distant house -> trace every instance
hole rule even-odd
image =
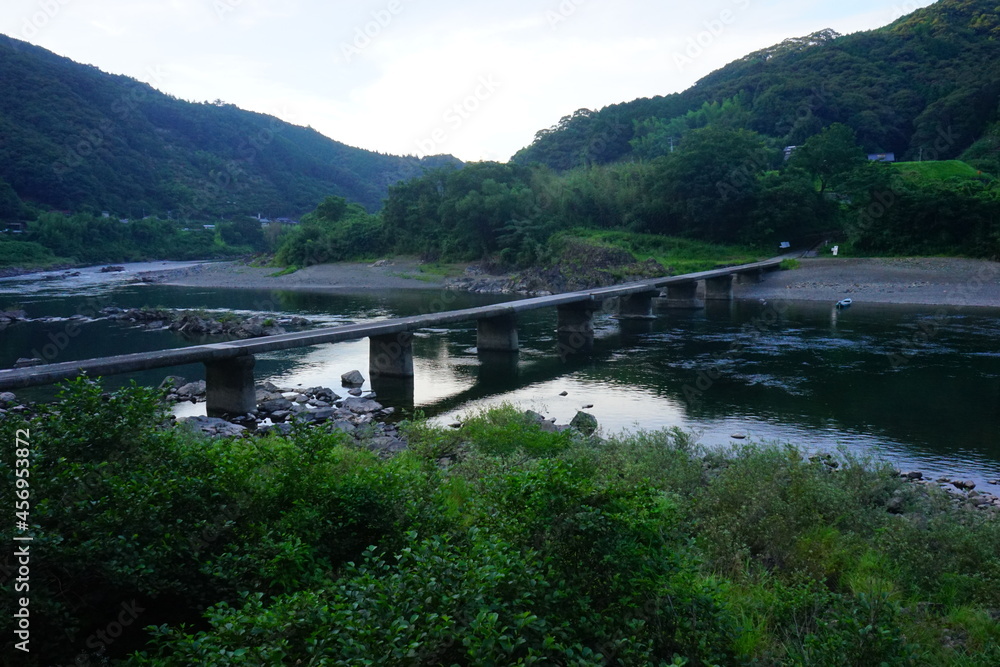
[[[282,224],[296,225],[299,224],[299,221],[288,218],[282,217],[280,218],[276,218],[275,221]]]
[[[17,234],[23,233],[25,230],[25,223],[21,222],[10,222],[6,223],[6,227],[1,231],[5,232]]]
[[[212,224],[207,224],[203,225],[203,230],[214,230],[216,229],[216,225]]]
[[[788,146],[784,148],[784,159],[787,161],[798,147],[799,146]]]
[[[869,154],[867,158],[871,161],[890,162],[896,162],[894,153],[877,153],[875,154]]]

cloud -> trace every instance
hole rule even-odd
[[[680,92],[705,75],[746,53],[827,27],[846,32],[883,25],[929,1],[923,0],[800,0],[716,0],[695,4],[662,3],[651,0],[624,0],[614,3],[591,0],[524,0],[479,4],[456,0],[363,0],[353,3],[318,0],[172,0],[154,3],[112,0],[6,0],[0,30],[18,38],[36,15],[42,18],[29,40],[63,55],[108,71],[144,78],[149,67],[164,73],[155,84],[168,93],[190,100],[224,100],[252,110],[277,114],[294,123],[312,126],[336,140],[374,150],[402,154],[417,152],[438,129],[447,131],[431,148],[467,159],[505,159],[532,140],[534,133],[581,107],[596,108],[637,98]],[[707,31],[715,34],[693,61],[680,68],[674,56]],[[485,99],[476,98],[483,77],[499,82]],[[43,7],[55,8],[49,17]]]

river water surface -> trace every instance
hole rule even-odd
[[[858,303],[840,312],[827,303],[735,301],[695,311],[662,310],[653,322],[619,322],[611,311],[597,314],[595,351],[586,357],[559,359],[553,309],[529,312],[519,319],[520,355],[477,356],[475,322],[418,332],[414,344],[416,378],[412,383],[376,383],[381,402],[447,423],[478,406],[510,401],[568,422],[586,404],[607,432],[675,427],[695,432],[705,445],[726,446],[737,442],[732,436],[793,443],[810,450],[836,450],[839,446],[888,459],[901,468],[975,480],[985,489],[1000,476],[1000,310]],[[429,290],[401,291],[389,294],[333,294],[232,290],[129,284],[120,276],[88,270],[78,277],[44,281],[38,276],[0,280],[0,310],[23,307],[30,317],[51,320],[15,324],[0,332],[0,367],[11,367],[17,358],[58,350],[55,362],[218,341],[185,339],[169,331],[151,331],[107,320],[66,322],[67,318],[104,306],[190,308],[299,315],[325,325],[355,323],[498,302],[508,298]],[[265,354],[257,357],[256,378],[287,386],[328,386],[338,389],[340,374],[357,368],[367,376],[368,345],[365,340]],[[203,379],[203,366],[194,365],[107,379],[109,387],[134,380],[157,385],[167,373]],[[24,398],[45,398],[51,389],[18,391]],[[204,405],[184,405],[178,414],[203,414]],[[129,266],[129,273],[154,266]]]

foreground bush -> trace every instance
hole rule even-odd
[[[135,387],[106,395],[98,384],[82,381],[71,386],[58,403],[27,421],[13,416],[0,422],[0,436],[12,442],[16,428],[30,428],[35,459],[32,479],[34,532],[31,599],[34,664],[98,664],[115,657],[137,665],[453,665],[561,664],[570,665],[1000,665],[1000,523],[989,514],[956,507],[938,494],[906,484],[887,466],[846,457],[809,459],[793,447],[747,446],[726,452],[705,451],[682,432],[641,433],[606,439],[546,432],[511,406],[470,417],[460,432],[418,423],[407,426],[412,451],[384,461],[338,436],[305,429],[286,438],[209,441],[166,423],[156,392]],[[7,456],[2,471],[11,489],[15,478]]]

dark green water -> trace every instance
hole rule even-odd
[[[753,439],[792,442],[810,449],[833,450],[840,446],[885,457],[903,468],[975,479],[982,485],[1000,476],[1000,310],[858,304],[837,313],[830,304],[734,302],[698,311],[662,311],[654,322],[618,322],[610,311],[597,316],[595,352],[584,358],[561,360],[556,353],[554,310],[529,313],[520,320],[521,353],[515,363],[507,356],[479,358],[475,350],[475,323],[419,332],[414,344],[416,377],[413,383],[375,385],[383,402],[448,421],[475,406],[511,401],[566,421],[588,403],[606,431],[677,426],[697,432],[705,445],[732,445],[731,434],[747,434]],[[301,315],[329,325],[480,305],[503,299],[430,290],[374,295],[307,294],[107,284],[107,278],[85,276],[77,281],[0,280],[0,311],[18,303],[33,317],[70,317],[103,304],[275,312]],[[63,341],[55,362],[207,342],[183,339],[170,332],[143,330],[108,321],[84,322],[71,338],[65,321],[22,323],[0,333],[0,368]],[[367,341],[271,353],[258,358],[256,376],[285,386],[338,386],[341,373],[358,368],[367,376]],[[156,384],[169,372],[196,379],[204,376],[201,365],[133,375],[139,382]],[[43,397],[47,389],[22,393],[25,397]],[[108,379],[112,386],[126,382],[129,376]],[[190,415],[204,406],[189,406],[181,411]]]

